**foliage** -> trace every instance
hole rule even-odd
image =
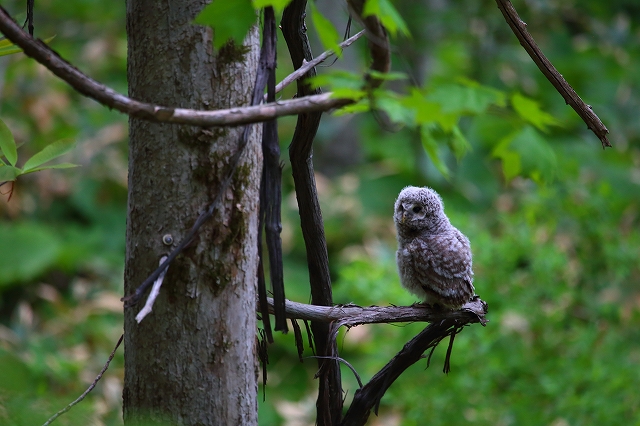
[[[415,299],[400,288],[395,267],[391,205],[405,184],[433,186],[444,196],[447,214],[473,243],[477,293],[489,303],[489,325],[469,327],[456,338],[450,375],[440,373],[445,348],[437,348],[428,370],[421,361],[398,380],[381,402],[379,424],[463,424],[636,424],[640,404],[633,385],[640,379],[638,266],[640,157],[639,87],[638,8],[628,2],[530,3],[520,12],[545,53],[609,127],[614,148],[605,151],[524,54],[494,5],[467,0],[439,3],[394,2],[412,38],[394,37],[394,77],[375,93],[362,92],[361,72],[366,66],[355,46],[342,53],[343,73],[324,68],[315,83],[360,100],[351,114],[325,117],[313,148],[337,303],[409,305]],[[15,167],[19,157],[32,158],[56,140],[78,140],[78,145],[67,155],[84,167],[71,170],[45,170],[18,178],[11,200],[6,195],[0,206],[0,424],[38,424],[77,397],[98,373],[122,330],[121,304],[126,202],[126,118],[86,100],[19,53],[0,64],[3,74],[2,119],[11,131],[0,140],[6,167]],[[74,0],[36,4],[36,33],[61,33],[51,46],[85,72],[125,93],[126,45],[124,37],[124,4]],[[315,359],[299,363],[292,335],[279,335],[271,346],[266,401],[259,400],[261,424],[286,424],[295,420],[314,424]],[[341,353],[366,381],[418,331],[423,324],[359,326],[341,336]],[[306,262],[289,168],[285,164],[283,210],[286,296],[297,301],[309,301]],[[123,358],[121,349],[105,377],[88,398],[58,420],[60,424],[120,424]],[[346,19],[343,12],[318,1],[317,10],[340,30]],[[285,46],[280,44],[278,81],[291,71]],[[280,139],[287,145],[296,119],[280,119]],[[350,370],[343,371],[348,403],[357,386]],[[252,2],[250,12],[269,3],[281,11],[286,2]],[[3,7],[18,11],[24,4],[10,1]],[[249,7],[243,23],[234,29],[249,28]],[[319,39],[313,41],[316,54],[325,47]]]

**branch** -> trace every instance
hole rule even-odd
[[[54,74],[66,82],[80,93],[104,105],[136,118],[159,122],[165,122],[206,127],[219,126],[234,126],[265,121],[283,116],[300,114],[307,112],[324,112],[355,102],[353,100],[332,98],[331,93],[256,106],[234,108],[212,111],[173,108],[141,102],[123,95],[89,77],[63,59],[42,41],[34,39],[17,25],[5,10],[0,5],[0,31],[12,42],[21,48],[24,53],[46,67]]]
[[[373,14],[363,18],[362,14],[364,7],[365,0],[348,0],[347,3],[352,17],[361,22],[366,29],[369,47],[372,58],[372,63],[366,76],[367,88],[375,88],[381,85],[383,80],[378,78],[372,77],[370,71],[374,71],[380,73],[385,73],[389,72],[391,65],[391,52],[389,38],[385,29],[378,17]]]
[[[327,50],[315,58],[309,61],[303,60],[303,64],[297,69],[282,80],[276,87],[275,92],[278,93],[282,91],[286,87],[293,82],[305,76],[305,74],[328,58],[336,54],[336,52],[332,50]],[[365,34],[365,30],[364,29],[338,45],[342,48],[348,47]],[[264,99],[266,102],[267,96],[265,93]]]
[[[121,335],[109,357],[107,361],[100,372],[88,388],[75,400],[69,404],[64,408],[49,418],[42,426],[48,426],[60,416],[68,411],[75,405],[82,401],[95,387],[106,371],[115,355],[115,353],[122,342],[124,335]]]
[[[421,359],[426,350],[435,348],[439,342],[448,336],[452,338],[462,325],[453,319],[448,319],[436,323],[432,323],[405,345],[401,351],[391,360],[363,387],[356,391],[352,402],[340,425],[345,426],[362,426],[366,423],[371,411],[377,412],[380,401],[386,391],[399,376],[409,367]]]
[[[391,306],[381,307],[377,306],[363,307],[352,305],[319,306],[300,303],[287,300],[285,304],[287,318],[324,322],[338,322],[347,327],[365,324],[407,322],[433,322],[445,320],[454,320],[466,323],[479,323],[484,326],[488,321],[485,317],[487,310],[485,302],[476,297],[455,311],[448,311],[435,309],[428,305],[416,304],[409,306]],[[273,298],[267,298],[271,313],[273,311]]]
[[[557,70],[542,52],[526,29],[526,23],[521,20],[512,4],[509,0],[495,0],[505,19],[524,48],[535,63],[549,81],[563,97],[566,103],[570,105],[594,133],[601,141],[603,148],[612,146],[606,136],[609,132],[607,128],[593,111],[590,105],[585,104],[572,87]]]

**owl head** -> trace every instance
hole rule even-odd
[[[439,227],[448,225],[448,220],[444,213],[442,200],[438,193],[432,189],[427,187],[416,187],[410,186],[404,188],[400,193],[395,203],[394,212],[394,221],[399,232],[404,231],[418,231],[422,230],[437,231]]]

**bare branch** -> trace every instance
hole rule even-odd
[[[409,306],[391,306],[381,307],[377,306],[365,307],[353,305],[319,306],[300,303],[287,300],[285,304],[287,318],[326,322],[337,322],[348,327],[365,324],[405,322],[433,322],[448,319],[461,321],[461,322],[486,324],[486,303],[480,299],[476,297],[455,311],[450,311],[435,309],[428,305],[416,304]],[[273,305],[273,299],[267,298],[271,313]]]
[[[301,78],[314,67],[337,53],[332,50],[327,50],[315,58],[310,61],[304,61],[301,67],[297,69],[282,80],[276,87],[275,92],[278,93],[282,91],[286,87],[293,82]],[[365,34],[365,30],[363,30],[338,45],[342,48],[348,47]],[[264,99],[266,102],[267,96],[265,93]]]
[[[526,28],[526,23],[521,20],[512,4],[509,0],[496,0],[498,7],[509,25],[521,44],[538,67],[550,82],[563,97],[566,103],[570,105],[594,133],[601,141],[603,148],[612,146],[607,138],[608,130],[599,118],[593,111],[590,105],[585,104],[569,83],[564,78],[542,52]]]
[[[92,79],[64,60],[41,40],[35,40],[19,27],[4,9],[0,5],[0,31],[12,42],[23,49],[24,53],[43,65],[54,74],[66,82],[80,93],[108,107],[137,118],[153,121],[209,127],[216,126],[232,126],[260,122],[288,115],[295,115],[306,112],[319,112],[331,110],[354,102],[353,100],[332,98],[330,93],[257,106],[233,108],[213,111],[195,110],[154,105],[129,98]]]

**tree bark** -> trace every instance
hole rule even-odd
[[[262,160],[259,142],[260,126],[254,126],[247,148],[218,210],[191,244],[170,266],[152,313],[140,325],[135,322],[136,306],[125,310],[125,379],[123,401],[125,425],[141,421],[165,421],[173,425],[257,425],[256,294],[258,197]],[[199,215],[214,199],[228,166],[228,158],[236,151],[243,128],[205,129],[191,126],[156,123],[130,118],[129,187],[125,276],[125,294],[130,294],[158,265],[159,258],[172,249],[163,243],[163,235],[170,234],[174,242],[180,241]],[[201,0],[127,0],[127,13],[129,95],[142,101],[195,109],[223,109],[250,103],[259,53],[258,28],[253,27],[243,46],[226,45],[218,52],[212,52],[212,31],[190,24],[206,2]]]

